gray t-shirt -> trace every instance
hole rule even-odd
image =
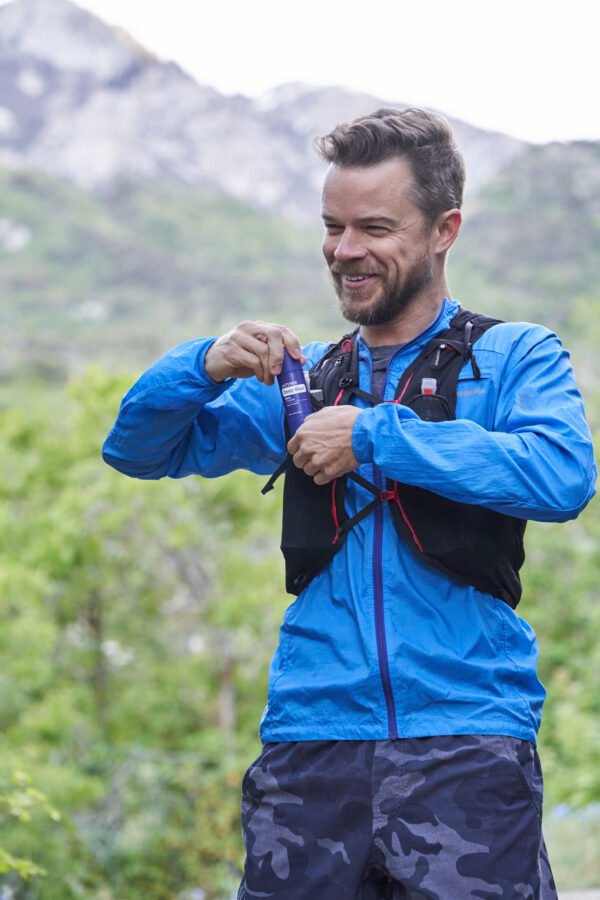
[[[372,393],[376,396],[382,398],[384,389],[389,362],[394,353],[404,345],[402,344],[393,344],[395,345],[378,346],[369,348],[372,360]]]

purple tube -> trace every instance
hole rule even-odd
[[[288,351],[284,349],[284,358],[281,372],[277,377],[283,400],[287,422],[292,436],[308,415],[312,414],[314,410],[304,376],[304,372],[301,361],[293,358],[289,355]]]

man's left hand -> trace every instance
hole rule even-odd
[[[359,463],[354,454],[352,446],[352,434],[354,423],[361,410],[351,406],[326,407],[308,417],[288,443],[287,447],[296,466],[312,477],[317,485],[323,485],[357,468]]]

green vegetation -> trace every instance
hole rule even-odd
[[[251,317],[283,321],[302,332],[309,323],[320,332],[333,326],[335,311],[320,258],[320,233],[299,228],[210,190],[168,182],[123,182],[101,197],[94,197],[77,188],[40,173],[0,168],[2,208],[0,215],[0,376],[31,373],[57,381],[91,361],[135,369],[158,357],[167,347],[201,334],[222,332],[239,320]]]
[[[237,885],[242,857],[238,806],[242,773],[259,749],[257,727],[266,696],[267,671],[286,599],[278,550],[279,496],[259,497],[260,481],[243,472],[225,479],[139,482],[124,478],[100,463],[100,446],[131,377],[108,373],[138,370],[174,343],[204,333],[217,333],[244,317],[272,318],[293,326],[302,339],[339,335],[340,328],[320,257],[318,230],[302,230],[208,190],[156,182],[123,183],[97,198],[37,172],[0,169],[0,456],[6,462],[0,473],[0,897],[15,900],[190,900],[226,900]],[[600,146],[580,143],[530,148],[485,189],[471,210],[451,263],[451,288],[468,307],[509,318],[536,320],[558,329],[572,351],[593,424],[600,425],[597,366],[600,200]],[[576,523],[528,526],[523,615],[534,625],[540,640],[540,673],[549,693],[540,740],[546,779],[547,837],[560,888],[600,885],[600,696],[597,687],[600,670],[600,503],[595,500]]]
[[[598,387],[595,337],[600,337],[596,311],[600,291],[600,142],[576,142],[569,144],[558,143],[528,148],[478,194],[471,208],[466,210],[464,228],[451,257],[452,289],[467,307],[511,320],[540,322],[557,331],[576,359],[579,381],[587,388]]]
[[[28,823],[32,821],[32,816],[40,811],[46,814],[54,821],[60,821],[60,815],[54,808],[50,807],[44,794],[31,786],[29,777],[21,771],[13,773],[11,779],[0,785],[0,808],[5,822],[16,823]],[[0,875],[14,873],[24,882],[34,877],[47,875],[46,871],[30,860],[22,857],[17,857],[0,847]]]
[[[11,462],[0,478],[2,550],[0,560],[1,637],[0,778],[21,769],[63,815],[51,828],[37,816],[25,828],[0,820],[0,848],[30,860],[49,874],[29,882],[9,878],[20,899],[176,898],[185,889],[201,887],[216,898],[237,879],[240,861],[239,790],[243,770],[258,751],[257,724],[265,701],[268,660],[274,648],[283,607],[277,544],[278,501],[260,498],[254,478],[147,483],[125,479],[101,463],[99,449],[126,383],[91,369],[84,378],[33,408],[5,408],[0,418],[0,453]]]
[[[123,181],[99,197],[32,170],[0,169],[0,378],[33,372],[56,382],[92,361],[133,371],[149,363],[171,345],[201,334],[219,333],[243,318],[266,318],[287,323],[305,340],[338,336],[341,327],[321,256],[317,209],[314,229],[301,228],[206,188],[165,181]],[[599,326],[593,311],[600,289],[600,143],[579,142],[528,148],[477,195],[466,210],[462,234],[451,254],[451,288],[467,307],[510,319],[539,321],[557,330],[575,356],[582,385],[596,387],[594,349]]]
[[[10,461],[0,476],[0,602],[3,626],[0,639],[0,848],[29,867],[13,864],[0,883],[12,886],[14,900],[184,900],[200,887],[210,900],[228,899],[239,877],[242,853],[239,823],[239,795],[242,772],[258,752],[257,726],[266,697],[267,671],[285,601],[278,550],[279,497],[260,498],[260,480],[243,472],[225,479],[140,482],[122,477],[101,463],[98,451],[128,381],[92,368],[61,391],[33,394],[31,404],[6,405],[0,416],[0,454]],[[541,673],[549,692],[542,734],[548,809],[560,803],[583,809],[600,801],[600,698],[596,687],[600,656],[600,617],[595,599],[600,576],[600,505],[594,502],[577,522],[566,525],[532,525],[528,530],[528,563],[522,614],[535,625],[541,644]],[[594,820],[567,856],[562,837],[584,827],[580,816],[550,819],[551,847],[557,846],[558,876],[563,887],[600,883],[600,869],[590,859]],[[28,823],[12,810],[26,809],[19,800],[3,801],[15,771],[44,793],[29,796],[40,808]]]

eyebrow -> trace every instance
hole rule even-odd
[[[398,223],[395,220],[384,215],[373,214],[368,216],[357,219],[356,223],[360,225],[379,224],[392,226]],[[322,217],[323,221],[330,221],[334,222],[337,221],[335,216],[329,215],[326,211],[322,211]]]

